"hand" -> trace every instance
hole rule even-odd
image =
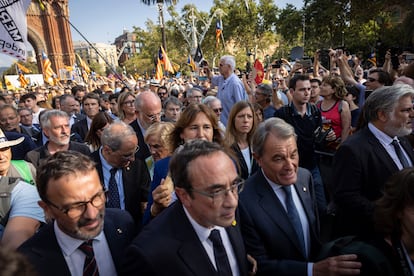
[[[330,129],[328,134],[327,135],[325,139],[327,141],[335,141],[337,138],[334,131],[331,129]]]
[[[359,275],[360,273],[361,263],[357,261],[357,255],[353,254],[343,255],[331,257],[318,262],[313,265],[313,276],[327,275],[331,276],[332,275]]]
[[[162,178],[161,183],[152,193],[153,199],[153,203],[151,207],[151,214],[154,216],[158,215],[162,210],[168,207],[171,201],[171,196],[172,192],[170,186],[168,183],[167,179],[163,179]]]
[[[249,270],[249,275],[252,276],[256,274],[257,272],[257,262],[251,255],[247,254],[247,258],[249,263],[250,263],[252,268],[250,272]]]

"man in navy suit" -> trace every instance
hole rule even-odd
[[[239,178],[234,163],[229,155],[217,144],[201,140],[197,140],[184,145],[183,149],[173,156],[170,163],[171,178],[175,184],[175,192],[179,200],[169,207],[146,226],[133,242],[127,251],[127,258],[122,275],[195,275],[199,276],[220,275],[248,275],[247,259],[238,223],[236,219],[236,210],[238,202],[238,192],[243,184],[243,180]],[[220,245],[214,242],[213,234],[221,237],[221,251],[217,252]]]
[[[136,155],[137,158],[143,161],[147,158],[151,156],[149,149],[147,145],[144,140],[145,132],[148,127],[153,123],[161,121],[161,115],[162,107],[160,98],[154,92],[145,91],[137,95],[135,102],[135,104],[137,119],[129,125],[135,130],[136,134],[140,148]]]
[[[90,265],[102,275],[115,275],[120,269],[120,264],[124,257],[124,250],[131,240],[135,232],[133,220],[127,213],[113,209],[105,209],[106,197],[93,162],[86,156],[80,153],[71,151],[59,152],[48,158],[44,164],[38,169],[37,188],[41,199],[39,203],[48,218],[54,221],[44,227],[20,247],[19,251],[25,255],[37,271],[38,275],[82,275],[86,267]],[[89,253],[93,252],[92,256],[88,256],[81,249],[85,242],[89,242],[91,247]],[[90,261],[94,259],[94,265]]]
[[[372,236],[374,231],[372,217],[374,209],[374,202],[381,197],[384,185],[391,175],[407,166],[412,166],[414,162],[414,151],[405,136],[412,132],[412,120],[414,116],[413,104],[414,94],[414,89],[407,85],[393,85],[376,89],[366,100],[362,113],[364,121],[364,126],[341,145],[334,157],[331,186],[336,207],[336,215],[335,236],[352,235]],[[398,149],[402,152],[403,158],[408,162],[405,167],[392,141],[399,141]]]
[[[337,275],[355,275],[359,273],[360,263],[356,261],[357,255],[352,254],[332,257],[313,263],[320,248],[319,235],[319,222],[312,178],[309,171],[298,167],[299,158],[294,128],[281,119],[277,118],[271,118],[260,124],[253,137],[253,148],[254,156],[261,168],[247,180],[244,190],[241,192],[239,201],[242,231],[247,251],[258,261],[258,275],[332,275]]]
[[[92,121],[96,114],[100,113],[100,99],[98,95],[92,92],[93,93],[88,93],[83,99],[83,109],[87,117],[75,123],[71,126],[71,132],[79,134],[83,141],[84,140],[90,128]]]

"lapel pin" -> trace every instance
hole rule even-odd
[[[304,193],[305,191],[306,193],[307,189],[304,185],[303,190]]]
[[[122,229],[118,228],[116,229],[118,230],[116,230],[118,234],[122,234],[123,233]]]
[[[231,224],[233,227],[237,225],[237,221],[235,220],[233,220]]]
[[[126,170],[129,171],[130,169],[129,165],[128,167],[127,165]]]

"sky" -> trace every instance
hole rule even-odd
[[[69,0],[69,19],[74,26],[91,42],[101,42],[110,44],[113,43],[116,37],[122,34],[124,29],[132,31],[134,26],[140,27],[145,29],[145,23],[149,18],[154,22],[158,22],[158,10],[157,5],[148,6],[144,4],[139,0]],[[175,9],[180,14],[182,7],[187,4],[193,4],[201,11],[208,12],[213,4],[213,0],[179,0]],[[303,0],[283,0],[281,1],[275,0],[275,4],[280,8],[284,8],[288,2],[300,9],[303,5]],[[0,67],[4,66],[8,66],[15,60],[0,52]],[[71,27],[73,41],[84,41],[84,39]],[[168,12],[164,9],[165,21],[170,19]]]

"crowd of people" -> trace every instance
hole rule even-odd
[[[330,68],[323,67],[317,52],[311,69],[298,61],[292,65],[283,59],[270,64],[261,83],[255,83],[259,72],[239,73],[233,55],[221,56],[217,73],[205,63],[198,71],[199,77],[164,78],[160,81],[138,79],[134,84],[118,81],[96,86],[69,85],[65,87],[35,87],[29,90],[5,91],[0,95],[0,248],[11,251],[32,275],[197,275],[414,275],[413,191],[414,137],[413,133],[414,65],[403,53],[399,58],[399,66],[392,66],[389,52],[382,67],[365,68],[358,59],[338,49],[329,51]],[[352,247],[352,240],[365,246]]]

